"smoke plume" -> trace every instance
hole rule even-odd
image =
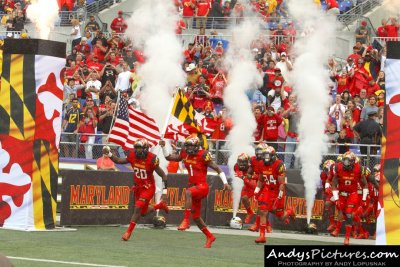
[[[34,0],[28,7],[26,11],[28,18],[32,21],[39,33],[39,38],[48,40],[50,31],[54,28],[54,22],[58,19],[59,9],[58,5],[57,0]]]
[[[251,54],[251,42],[259,36],[259,26],[256,20],[253,21],[247,20],[233,28],[233,38],[228,50],[225,61],[228,71],[228,83],[224,93],[224,102],[230,113],[233,121],[233,127],[230,132],[228,138],[231,150],[231,154],[228,163],[230,169],[230,173],[233,174],[233,168],[240,153],[254,154],[254,149],[252,145],[254,132],[256,128],[256,123],[251,106],[246,94],[246,90],[257,88],[262,85],[262,77]],[[243,186],[243,181],[237,178],[232,175],[233,187],[233,216],[235,217],[239,206],[241,190]]]
[[[304,28],[304,36],[296,40],[294,50],[296,57],[293,70],[291,74],[294,84],[294,88],[297,95],[300,112],[300,121],[298,126],[300,141],[297,151],[302,166],[301,173],[304,182],[307,206],[307,220],[310,221],[312,209],[319,180],[320,171],[319,166],[322,160],[322,156],[327,150],[327,139],[324,133],[327,116],[327,110],[330,104],[330,98],[327,91],[328,86],[329,76],[325,66],[332,50],[332,46],[335,28],[334,18],[328,17],[310,0],[291,0],[289,3],[289,10],[295,21],[301,22],[301,24]]]
[[[183,61],[182,56],[182,49],[179,41],[175,33],[175,29],[178,16],[172,1],[146,0],[142,0],[137,2],[137,7],[128,23],[128,27],[127,31],[129,36],[133,41],[135,47],[142,50],[146,61],[137,70],[138,74],[142,79],[143,87],[142,91],[139,95],[141,106],[149,116],[154,118],[159,127],[162,132],[168,114],[173,92],[177,86],[185,85],[185,75],[180,64]],[[163,156],[160,157],[160,165],[165,171],[167,163]],[[158,185],[161,179],[157,179]]]

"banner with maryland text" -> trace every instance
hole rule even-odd
[[[400,152],[400,42],[387,41],[387,57],[384,70],[385,74],[385,83],[386,93],[384,117],[384,125],[382,141],[381,175],[380,196],[379,205],[381,209],[377,222],[377,236],[376,243],[380,245],[400,245],[400,200],[399,196]]]
[[[61,131],[61,121],[63,94],[62,70],[65,64],[65,54],[66,44],[52,41],[32,39],[6,39],[3,46],[0,100],[0,227],[30,230],[39,229],[50,229],[55,227],[56,215],[56,205],[58,170],[58,150]]]

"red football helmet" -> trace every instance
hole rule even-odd
[[[187,137],[184,143],[184,145],[186,152],[190,155],[196,154],[198,151],[200,147],[200,141],[198,137],[196,136],[191,136]]]
[[[245,153],[242,153],[238,156],[237,161],[237,165],[238,163],[239,170],[243,171],[247,171],[249,167],[250,163],[250,156]]]
[[[348,170],[352,170],[356,161],[356,156],[353,152],[349,151],[347,152],[345,152],[342,157],[342,161],[343,163],[344,169]]]
[[[135,155],[136,157],[141,159],[146,158],[150,147],[149,143],[146,139],[142,138],[138,139],[137,139],[134,144],[134,149]]]
[[[264,153],[268,146],[266,143],[261,142],[256,146],[255,151],[255,153],[257,160],[263,160],[264,158]]]
[[[267,146],[267,147],[264,151],[264,161],[266,164],[270,164],[274,162],[276,158],[276,153],[275,149],[271,146]]]

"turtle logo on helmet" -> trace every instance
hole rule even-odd
[[[141,139],[137,139],[134,144],[134,151],[136,158],[140,159],[144,159],[147,157],[149,149],[149,144],[147,140],[143,138],[139,138]]]
[[[256,146],[255,151],[256,159],[259,160],[263,160],[264,158],[264,153],[266,149],[268,146],[268,145],[262,142],[260,143]]]
[[[272,164],[275,161],[276,157],[276,152],[274,148],[272,146],[268,146],[264,151],[264,160],[265,164],[270,165],[268,164]]]
[[[190,136],[185,140],[184,145],[186,151],[189,155],[193,155],[197,153],[199,151],[200,145],[200,141],[198,137],[196,136]]]
[[[241,153],[238,157],[237,160],[237,164],[238,166],[240,171],[247,171],[249,167],[250,163],[250,156],[245,153]]]

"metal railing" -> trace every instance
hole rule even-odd
[[[122,1],[120,0],[89,0],[86,5],[86,9],[89,14],[96,14],[103,10],[108,8],[113,5]]]
[[[382,0],[364,0],[357,5],[355,6],[347,12],[343,14],[341,14],[337,16],[337,20],[343,23],[346,27],[355,21],[359,19],[365,14],[370,11],[374,8],[379,5],[381,5]]]
[[[102,148],[104,144],[102,141],[102,137],[107,135],[97,134],[91,134],[88,136],[95,136],[94,143],[83,143],[80,141],[83,134],[79,133],[78,134],[62,133],[62,138],[60,144],[60,149],[59,153],[60,157],[96,159],[102,156]],[[372,166],[380,162],[380,145],[373,145],[351,144],[350,147],[355,154],[361,158],[363,166]],[[209,150],[215,162],[220,165],[227,165],[229,157],[231,152],[229,148],[229,141],[223,140],[208,140]],[[285,146],[289,144],[294,145],[298,145],[298,142],[269,142],[268,145],[276,144],[278,148],[277,153],[278,158],[285,162],[287,168],[298,168],[298,159],[296,159],[295,152],[285,152]],[[107,144],[113,149],[118,156],[125,157],[125,153],[120,146],[113,144]],[[337,153],[332,153],[323,155],[323,160],[331,159],[336,160],[339,154]],[[367,147],[367,154],[362,155],[359,149],[361,147]],[[88,158],[86,152],[87,154],[89,146],[92,157]],[[70,141],[65,141],[67,135],[71,136]],[[182,148],[182,143],[178,142],[178,149]],[[379,152],[376,154],[372,153],[374,150]]]

